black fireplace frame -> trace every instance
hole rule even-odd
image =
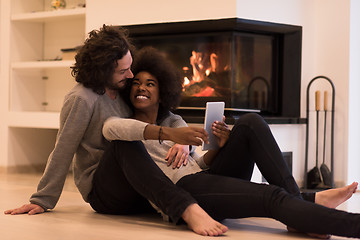
[[[302,42],[302,27],[293,25],[275,23],[237,18],[228,18],[224,19],[205,20],[197,21],[173,22],[131,25],[122,26],[129,30],[129,34],[137,46],[137,39],[141,39],[141,37],[168,35],[210,33],[220,33],[237,32],[255,34],[272,35],[275,39],[275,48],[277,52],[275,61],[277,61],[276,77],[278,78],[278,112],[270,114],[261,113],[269,123],[305,123],[305,121],[300,119],[301,81],[301,64]],[[199,111],[181,109],[177,111],[188,121],[193,122],[203,122],[204,110],[197,110]],[[231,122],[245,112],[233,111],[224,111],[227,118]]]

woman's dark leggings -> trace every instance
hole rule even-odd
[[[277,220],[300,231],[312,233],[329,234],[351,237],[360,237],[360,215],[327,208],[308,201],[304,201],[297,186],[282,157],[281,152],[274,139],[268,126],[261,117],[256,114],[247,114],[240,118],[234,126],[227,143],[219,152],[212,164],[209,171],[186,176],[176,184],[187,191],[198,201],[199,205],[215,219],[255,217],[269,217]],[[249,181],[254,166],[255,162],[259,169],[270,185],[253,183]]]

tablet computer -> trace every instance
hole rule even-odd
[[[223,120],[224,111],[225,103],[223,102],[207,102],[206,107],[205,118],[204,127],[207,132],[209,136],[209,144],[204,143],[203,141],[202,150],[216,149],[219,148],[216,137],[212,133],[211,126],[213,122],[218,121],[222,122]]]

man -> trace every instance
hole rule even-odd
[[[154,163],[140,142],[125,142],[117,141],[110,143],[105,140],[102,135],[102,129],[104,121],[111,116],[126,118],[131,115],[131,111],[119,94],[119,90],[123,89],[127,79],[134,77],[131,71],[132,57],[131,52],[133,48],[124,30],[118,27],[104,25],[101,29],[90,32],[89,37],[75,57],[76,61],[75,65],[72,69],[72,73],[78,83],[65,97],[60,116],[60,125],[55,146],[48,159],[47,165],[36,192],[30,197],[30,203],[18,208],[6,211],[5,214],[16,214],[27,213],[31,215],[43,212],[54,208],[60,197],[69,168],[74,158],[73,169],[74,181],[84,200],[90,203],[94,210],[101,213],[122,214],[130,214],[149,211],[151,209],[150,200],[175,222],[182,217],[195,232],[205,235],[218,235],[228,230],[225,226],[215,221],[201,209],[192,196],[172,183]],[[172,140],[181,144],[192,145],[200,145],[202,140],[207,141],[208,136],[204,130],[200,128],[164,129],[160,132],[159,126],[149,126],[145,128],[143,122],[137,122],[139,127],[135,129],[139,135],[143,134],[146,139]]]

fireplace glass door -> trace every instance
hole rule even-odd
[[[276,100],[272,92],[275,77],[274,60],[276,61],[276,56],[274,56],[274,48],[276,45],[272,36],[261,35],[245,33],[225,32],[219,33],[211,33],[151,36],[139,37],[135,39],[137,47],[152,46],[164,52],[171,61],[173,61],[181,73],[184,81],[181,105],[180,108],[204,108],[207,101],[224,101],[226,108],[237,109],[257,109],[263,112],[273,112],[277,110],[273,104]]]

